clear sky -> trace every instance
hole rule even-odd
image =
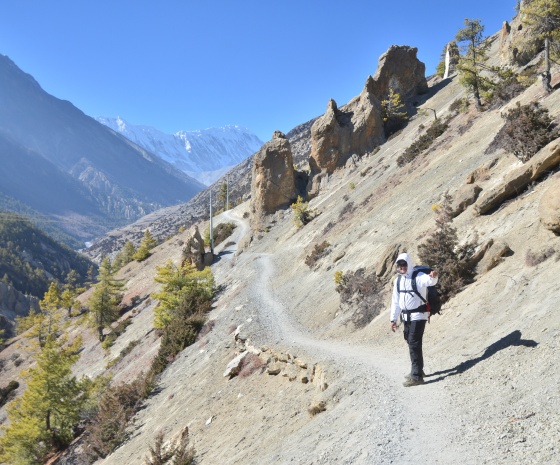
[[[514,17],[515,0],[400,0],[283,0],[275,2],[268,0],[0,0],[0,53],[8,56],[24,71],[32,75],[47,92],[72,103],[90,116],[119,116],[133,124],[149,125],[167,133],[236,124],[247,127],[264,141],[270,140],[273,130],[288,131],[297,125],[323,113],[330,98],[342,105],[361,92],[368,75],[375,73],[379,56],[392,44],[418,47],[418,58],[427,65],[426,75],[433,74],[445,44],[453,38],[465,18],[481,19],[488,35],[498,32],[504,20]]]

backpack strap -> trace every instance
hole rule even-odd
[[[420,294],[417,288],[416,278],[419,272],[419,270],[415,270],[412,274],[412,278],[411,283],[413,292],[421,299],[425,306],[427,304],[427,300]]]

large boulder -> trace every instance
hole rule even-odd
[[[542,149],[526,163],[516,168],[507,174],[503,182],[489,191],[478,199],[475,205],[475,212],[480,215],[488,214],[496,209],[504,202],[518,195],[531,183],[536,181],[546,173],[557,169],[560,165],[560,144],[556,139]]]
[[[297,198],[292,152],[289,141],[284,134],[279,131],[275,131],[271,140],[264,144],[254,157],[252,172],[251,197],[251,211],[252,215],[251,222],[253,229],[261,229],[266,216],[272,214],[294,202]]]
[[[427,92],[428,88],[427,82],[425,76],[425,64],[417,59],[417,48],[406,46],[399,46],[393,45],[379,58],[378,67],[373,79],[375,84],[372,90],[379,100],[385,99],[389,93],[390,89],[400,94],[403,99],[409,99],[415,95]]]
[[[189,235],[183,249],[183,256],[184,260],[196,266],[197,270],[202,270],[205,266],[209,266],[205,262],[205,257],[206,253],[204,240],[201,236],[197,225],[193,225],[189,231]]]
[[[552,185],[544,192],[539,204],[539,215],[541,224],[547,229],[557,234],[560,234],[560,178],[558,175],[552,179]]]

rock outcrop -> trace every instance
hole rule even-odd
[[[330,174],[337,168],[344,166],[349,158],[355,154],[361,155],[373,149],[385,141],[380,102],[373,92],[374,83],[373,78],[369,76],[361,94],[346,105],[338,109],[335,101],[331,99],[328,103],[326,113],[316,120],[311,129],[312,137],[312,150],[309,162],[311,173],[311,178],[308,192],[312,197],[317,191],[319,182],[326,174]]]
[[[183,255],[185,260],[195,265],[198,270],[204,269],[205,265],[205,257],[206,253],[204,240],[201,236],[197,224],[191,227],[189,232],[189,236],[183,249]]]
[[[368,77],[361,94],[339,109],[333,99],[328,102],[325,114],[317,119],[311,128],[312,148],[309,162],[310,168],[310,180],[308,186],[308,195],[313,198],[318,192],[320,183],[337,168],[344,166],[349,158],[355,154],[359,156],[371,151],[385,141],[384,128],[381,113],[381,101],[387,97],[390,90],[397,91],[405,101],[418,93],[426,92],[428,88],[425,76],[425,65],[416,58],[417,49],[406,46],[392,46],[380,57],[378,68],[374,77]]]
[[[479,198],[475,205],[475,212],[481,215],[489,213],[495,209],[505,201],[517,195],[521,192],[532,182],[537,180],[547,172],[555,170],[560,164],[560,145],[556,139],[542,149],[532,158],[526,163],[510,172],[501,184]]]
[[[379,58],[378,67],[373,79],[374,83],[372,90],[379,100],[385,99],[391,89],[395,92],[399,93],[405,101],[417,94],[427,93],[428,87],[425,75],[425,64],[417,59],[417,48],[406,46],[399,46],[393,45]]]
[[[543,226],[556,234],[560,234],[560,178],[558,175],[552,180],[552,184],[544,193],[539,204],[539,211],[540,221]]]
[[[251,198],[251,224],[253,229],[262,229],[265,217],[293,203],[297,198],[292,152],[289,141],[281,131],[275,131],[271,140],[264,144],[260,150],[255,154],[252,171]]]
[[[459,188],[457,192],[454,197],[453,202],[451,206],[451,213],[453,217],[455,217],[462,213],[466,208],[474,203],[477,199],[482,189],[478,184],[465,184]]]

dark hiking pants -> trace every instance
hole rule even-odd
[[[424,365],[423,361],[422,342],[423,335],[426,324],[426,320],[416,320],[418,321],[404,322],[404,337],[408,344],[411,362],[411,376],[415,379],[422,378],[422,373]]]

